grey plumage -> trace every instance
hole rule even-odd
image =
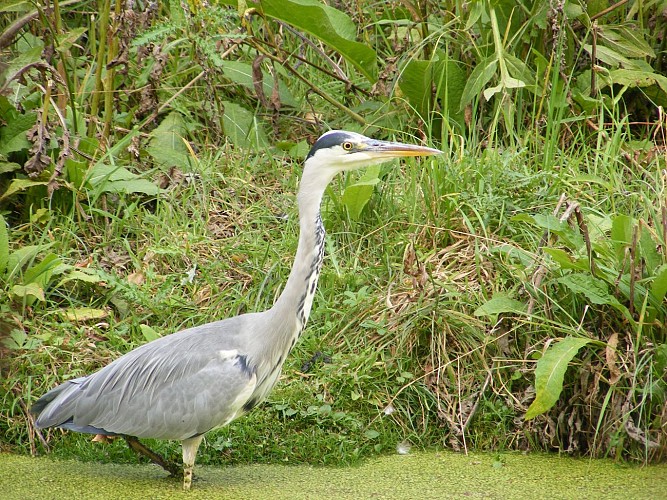
[[[93,374],[66,382],[45,394],[31,408],[37,428],[59,427],[77,432],[125,436],[131,446],[144,453],[133,438],[179,439],[183,445],[184,489],[190,488],[196,452],[204,433],[228,424],[264,400],[279,378],[283,363],[304,329],[309,315],[323,259],[325,233],[319,210],[325,188],[337,173],[385,161],[395,157],[439,154],[439,150],[391,142],[377,141],[352,132],[332,131],[323,135],[314,145],[307,157],[298,195],[300,231],[296,257],[286,284],[276,303],[267,311],[242,315],[184,330],[140,346]],[[148,450],[147,456],[170,471],[175,470],[167,466]]]

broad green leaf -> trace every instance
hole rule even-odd
[[[364,436],[369,439],[375,439],[380,436],[380,433],[378,431],[371,429],[369,429],[364,432]]]
[[[508,72],[517,79],[521,80],[528,89],[533,92],[537,91],[535,82],[534,73],[525,63],[525,62],[510,54],[504,52],[504,57]]]
[[[126,193],[124,194],[140,193],[152,196],[158,194],[160,191],[159,187],[147,179],[138,178],[133,180],[122,180],[105,183],[103,191],[111,193]]]
[[[5,77],[5,81],[12,81],[19,72],[23,71],[26,66],[36,63],[42,59],[43,44],[40,40],[37,45],[26,50],[21,51],[17,57],[7,62],[6,66],[3,69]]]
[[[562,269],[588,270],[590,266],[589,265],[588,259],[579,258],[577,259],[573,257],[570,253],[558,248],[543,248],[544,252],[550,256],[560,267]]]
[[[466,83],[461,99],[460,109],[461,111],[477,96],[482,92],[484,88],[495,74],[498,63],[496,56],[494,55],[479,63],[472,72]]]
[[[470,6],[470,12],[469,12],[465,27],[465,30],[467,33],[482,16],[485,12],[485,2],[479,1],[477,2],[472,2]]]
[[[662,302],[667,294],[667,265],[663,265],[658,269],[656,271],[655,277],[651,285],[650,292],[653,297],[658,301]]]
[[[4,217],[0,214],[0,278],[4,275],[5,271],[7,268],[9,257],[9,236],[7,226]]]
[[[0,174],[10,173],[21,169],[21,165],[17,163],[0,160]]]
[[[144,324],[140,324],[139,326],[143,336],[147,342],[150,342],[157,339],[161,337],[159,333],[149,326]]]
[[[524,313],[526,310],[526,304],[520,301],[510,298],[504,294],[498,293],[493,296],[493,298],[488,301],[474,311],[474,316],[489,316],[494,317],[502,313]]]
[[[654,58],[656,54],[644,38],[644,32],[635,28],[631,29],[621,26],[601,24],[597,27],[601,43],[618,53],[630,58]]]
[[[431,109],[432,86],[433,84],[432,79],[431,62],[427,61],[411,59],[404,67],[400,74],[399,82],[399,87],[401,91],[405,96],[412,107],[423,117],[427,117]]]
[[[611,238],[616,254],[617,259],[621,262],[623,261],[626,248],[632,244],[633,230],[635,223],[634,218],[624,215],[617,215],[612,221],[611,234]]]
[[[48,253],[39,263],[32,266],[25,271],[23,275],[23,280],[24,284],[33,283],[37,283],[41,288],[46,289],[50,283],[50,279],[53,274],[55,268],[61,264],[61,260],[55,253]]]
[[[590,303],[597,304],[608,304],[615,305],[619,304],[617,299],[613,295],[609,293],[607,283],[586,273],[570,273],[556,280],[561,284],[565,286],[573,292],[584,295]]]
[[[188,164],[189,160],[188,150],[184,142],[187,132],[184,120],[180,113],[173,111],[165,117],[157,128],[151,132],[151,136],[146,150],[156,162],[158,164],[171,167],[182,167]]]
[[[616,69],[609,72],[602,77],[601,89],[606,85],[610,85],[614,84],[634,88],[649,87],[656,84],[664,93],[667,93],[667,77],[650,71],[627,69]]]
[[[19,248],[10,254],[7,261],[7,282],[16,274],[30,261],[40,252],[52,245],[30,245]]]
[[[548,348],[545,354],[538,360],[535,372],[535,383],[536,397],[526,412],[525,419],[529,420],[549,410],[557,401],[562,391],[565,372],[569,363],[583,346],[587,345],[591,340],[583,338],[571,337],[566,338]]]
[[[512,217],[511,220],[514,221],[526,222],[545,230],[555,233],[560,234],[568,227],[566,222],[561,221],[556,217],[550,214],[537,214],[533,215],[525,214],[519,214]]]
[[[24,0],[0,0],[0,12],[25,12],[33,10],[34,8],[31,2]]]
[[[613,69],[620,68],[631,70],[648,71],[652,71],[651,65],[640,59],[630,59],[624,55],[614,50],[599,44],[596,48],[596,58]],[[583,49],[591,55],[592,53],[592,45],[584,45]]]
[[[7,154],[24,150],[28,150],[32,145],[27,139],[26,132],[35,124],[37,116],[35,112],[29,112],[12,116],[11,110],[6,119],[7,124],[0,128],[0,154]]]
[[[15,285],[11,288],[10,293],[12,295],[17,299],[23,299],[32,303],[34,300],[38,300],[42,302],[45,302],[44,290],[36,283],[29,283],[24,285],[19,284]]]
[[[224,76],[234,83],[241,85],[249,89],[254,91],[254,86],[252,69],[252,65],[244,62],[223,60],[220,67],[223,69]],[[297,108],[298,104],[287,87],[279,80],[278,89],[281,104]],[[263,72],[262,86],[265,96],[271,96],[275,82],[274,77],[266,72]]]
[[[152,195],[159,193],[159,189],[156,185],[121,166],[110,166],[103,163],[97,163],[88,174],[88,182],[90,186],[97,189],[101,192],[122,193],[142,193]]]
[[[344,13],[317,0],[262,0],[260,3],[248,2],[248,6],[255,6],[267,16],[283,21],[304,31],[316,37],[341,54],[348,62],[354,66],[373,84],[377,79],[377,54],[366,44],[355,41],[357,33],[357,28],[350,18]],[[236,1],[227,0],[225,3],[236,5]]]
[[[70,271],[65,275],[57,285],[59,287],[66,283],[73,281],[88,283],[98,283],[104,280],[94,270],[90,269],[72,269],[70,266]]]
[[[59,51],[68,51],[81,36],[87,31],[87,27],[79,27],[77,28],[69,28],[64,34],[56,36],[56,45],[55,49]]]
[[[169,10],[169,18],[173,24],[184,25],[186,21],[186,17],[183,4],[177,0],[168,0]]]
[[[6,191],[0,196],[0,200],[7,198],[12,195],[18,192],[37,186],[44,186],[48,184],[48,182],[42,181],[34,181],[27,179],[14,179],[10,184]]]
[[[363,209],[370,199],[373,193],[375,185],[380,181],[379,176],[381,168],[379,165],[368,167],[361,178],[355,183],[346,187],[342,197],[343,202],[347,208],[351,218],[358,221]]]
[[[433,61],[413,60],[409,61],[400,73],[399,87],[410,103],[422,117],[428,117],[429,113],[433,108],[432,98],[437,98],[445,114],[454,120],[462,122],[462,113],[460,105],[466,81],[466,75],[458,62],[453,60]],[[432,94],[435,87],[435,95]]]
[[[650,231],[646,227],[642,227],[641,233],[639,237],[638,248],[639,246],[639,255],[644,261],[647,272],[652,276],[656,268],[662,264],[662,255],[658,250],[657,245]]]
[[[254,114],[245,108],[233,102],[225,101],[224,106],[225,111],[223,119],[224,123],[225,134],[234,145],[245,148],[253,148],[259,149],[268,146],[268,141],[260,124],[256,119]]]
[[[108,316],[108,312],[104,310],[95,308],[83,307],[78,308],[72,308],[65,311],[62,314],[63,317],[72,322],[84,322],[94,320],[100,320],[105,318]]]

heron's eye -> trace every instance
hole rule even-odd
[[[351,151],[353,148],[353,144],[350,142],[345,142],[341,144],[343,145],[342,146],[345,151]]]

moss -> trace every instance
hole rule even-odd
[[[335,498],[435,498],[456,497],[517,499],[522,498],[621,498],[625,499],[665,498],[667,490],[667,464],[641,468],[618,465],[610,461],[573,459],[551,455],[504,454],[500,455],[478,454],[465,455],[448,452],[425,452],[406,455],[387,456],[365,462],[361,466],[344,468],[300,466],[260,465],[225,467],[196,466],[198,477],[191,492],[182,493],[180,482],[169,478],[156,466],[100,464],[26,457],[7,454],[0,454],[0,475],[3,479],[2,497],[7,499],[22,498],[187,498],[191,499],[219,497],[264,499]]]

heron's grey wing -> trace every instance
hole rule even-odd
[[[34,412],[38,414],[36,424],[40,427],[60,426],[81,432],[102,432],[145,437],[184,440],[227,423],[239,415],[255,388],[257,381],[256,375],[246,356],[234,341],[235,334],[247,327],[245,318],[241,316],[180,332],[146,344],[126,354],[92,375],[67,382],[48,393],[34,405]]]

